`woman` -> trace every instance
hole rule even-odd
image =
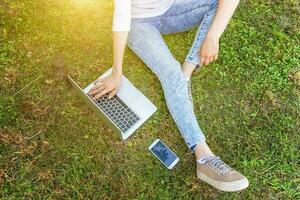
[[[156,75],[161,83],[169,110],[173,118],[188,146],[195,154],[197,166],[197,174],[198,178],[223,191],[236,191],[246,188],[249,184],[247,178],[227,165],[218,157],[214,155],[205,141],[205,137],[198,124],[193,109],[193,104],[191,96],[190,78],[194,69],[198,66],[207,65],[217,59],[219,48],[219,39],[231,18],[240,0],[124,0],[115,0],[115,9],[113,23],[113,70],[111,75],[104,79],[98,81],[93,88],[89,92],[95,99],[107,94],[111,97],[115,95],[120,86],[122,71],[122,65],[124,52],[126,43],[144,62]],[[192,46],[185,60],[182,65],[173,57],[163,39],[161,34],[167,34],[185,31],[195,26],[199,27]]]

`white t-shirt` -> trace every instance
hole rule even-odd
[[[132,18],[141,18],[152,17],[161,15],[169,9],[174,1],[175,0],[114,0],[115,2],[114,14],[113,21],[113,31],[130,31],[131,19]]]

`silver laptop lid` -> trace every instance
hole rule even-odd
[[[100,118],[104,121],[107,126],[111,128],[114,132],[121,134],[121,131],[117,125],[112,121],[110,119],[104,112],[100,109],[99,108],[95,102],[86,94],[85,93],[72,78],[68,75],[67,76],[70,82],[75,89],[76,91],[89,106],[93,110],[97,113]]]

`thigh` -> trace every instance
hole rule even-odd
[[[217,1],[218,0],[175,0],[174,4],[171,7],[162,17],[163,17],[163,23],[162,34],[167,34],[186,31],[187,30],[196,26],[199,26],[203,19],[205,15]]]
[[[166,45],[158,28],[152,24],[146,23],[132,23],[131,27],[131,31],[129,33],[128,41],[128,45],[133,52],[137,54],[140,58],[158,77],[161,81],[165,78],[170,76],[173,73],[177,73],[181,72],[180,64],[173,56]]]

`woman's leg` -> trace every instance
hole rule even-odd
[[[185,61],[182,66],[184,74],[188,77],[190,77],[193,71],[200,62],[199,57],[199,50],[204,39],[213,21],[217,8],[218,0],[176,0],[173,6],[163,15],[164,25],[162,31],[163,34],[175,33],[185,31],[195,26],[199,26],[198,30],[195,36],[194,42],[187,55]]]
[[[161,31],[162,34],[167,34],[181,32],[185,31],[196,26],[199,26],[192,46],[189,51],[188,55],[186,57],[185,61],[182,66],[182,71],[186,77],[190,77],[192,73],[196,67],[199,63],[199,50],[204,39],[211,25],[215,15],[217,8],[218,0],[175,0],[173,6],[161,17],[163,22],[163,27]],[[206,143],[202,143],[195,146],[195,150],[194,148],[196,158],[198,159],[206,155],[212,155],[212,152]]]
[[[218,157],[213,155],[206,143],[205,138],[198,124],[190,102],[188,96],[187,83],[183,73],[182,72],[180,63],[172,56],[163,40],[159,30],[161,30],[161,17],[158,17],[150,23],[148,18],[148,23],[132,23],[131,31],[129,35],[128,45],[145,63],[157,76],[162,84],[167,104],[172,115],[189,148],[194,149],[195,151],[197,162],[197,177],[202,180],[219,189],[225,191],[236,191],[246,188],[249,184],[247,178],[227,165]],[[198,31],[193,47],[195,48],[200,45],[200,41],[202,37],[202,30]],[[209,14],[208,16],[202,20],[202,28],[206,24]],[[190,55],[193,56],[193,48]],[[191,61],[194,61],[195,57],[192,57]]]
[[[200,128],[197,121],[191,104],[189,100],[186,80],[182,72],[180,63],[172,56],[161,35],[158,27],[150,23],[134,23],[133,21],[129,35],[128,44],[129,46],[144,62],[156,75],[159,79],[161,83],[169,110],[185,141],[189,148],[193,149],[197,143],[205,143],[205,137]]]
[[[198,178],[221,190],[228,191],[236,191],[246,188],[249,184],[247,178],[227,165],[218,157],[214,156],[210,149],[206,143],[205,138],[198,124],[190,102],[189,102],[187,86],[186,80],[182,72],[180,63],[172,56],[163,40],[158,28],[160,26],[156,26],[150,23],[133,23],[131,29],[128,42],[129,46],[148,66],[156,74],[160,81],[163,89],[168,107],[181,133],[190,149],[195,150],[195,153],[197,161],[197,167],[196,169]]]

